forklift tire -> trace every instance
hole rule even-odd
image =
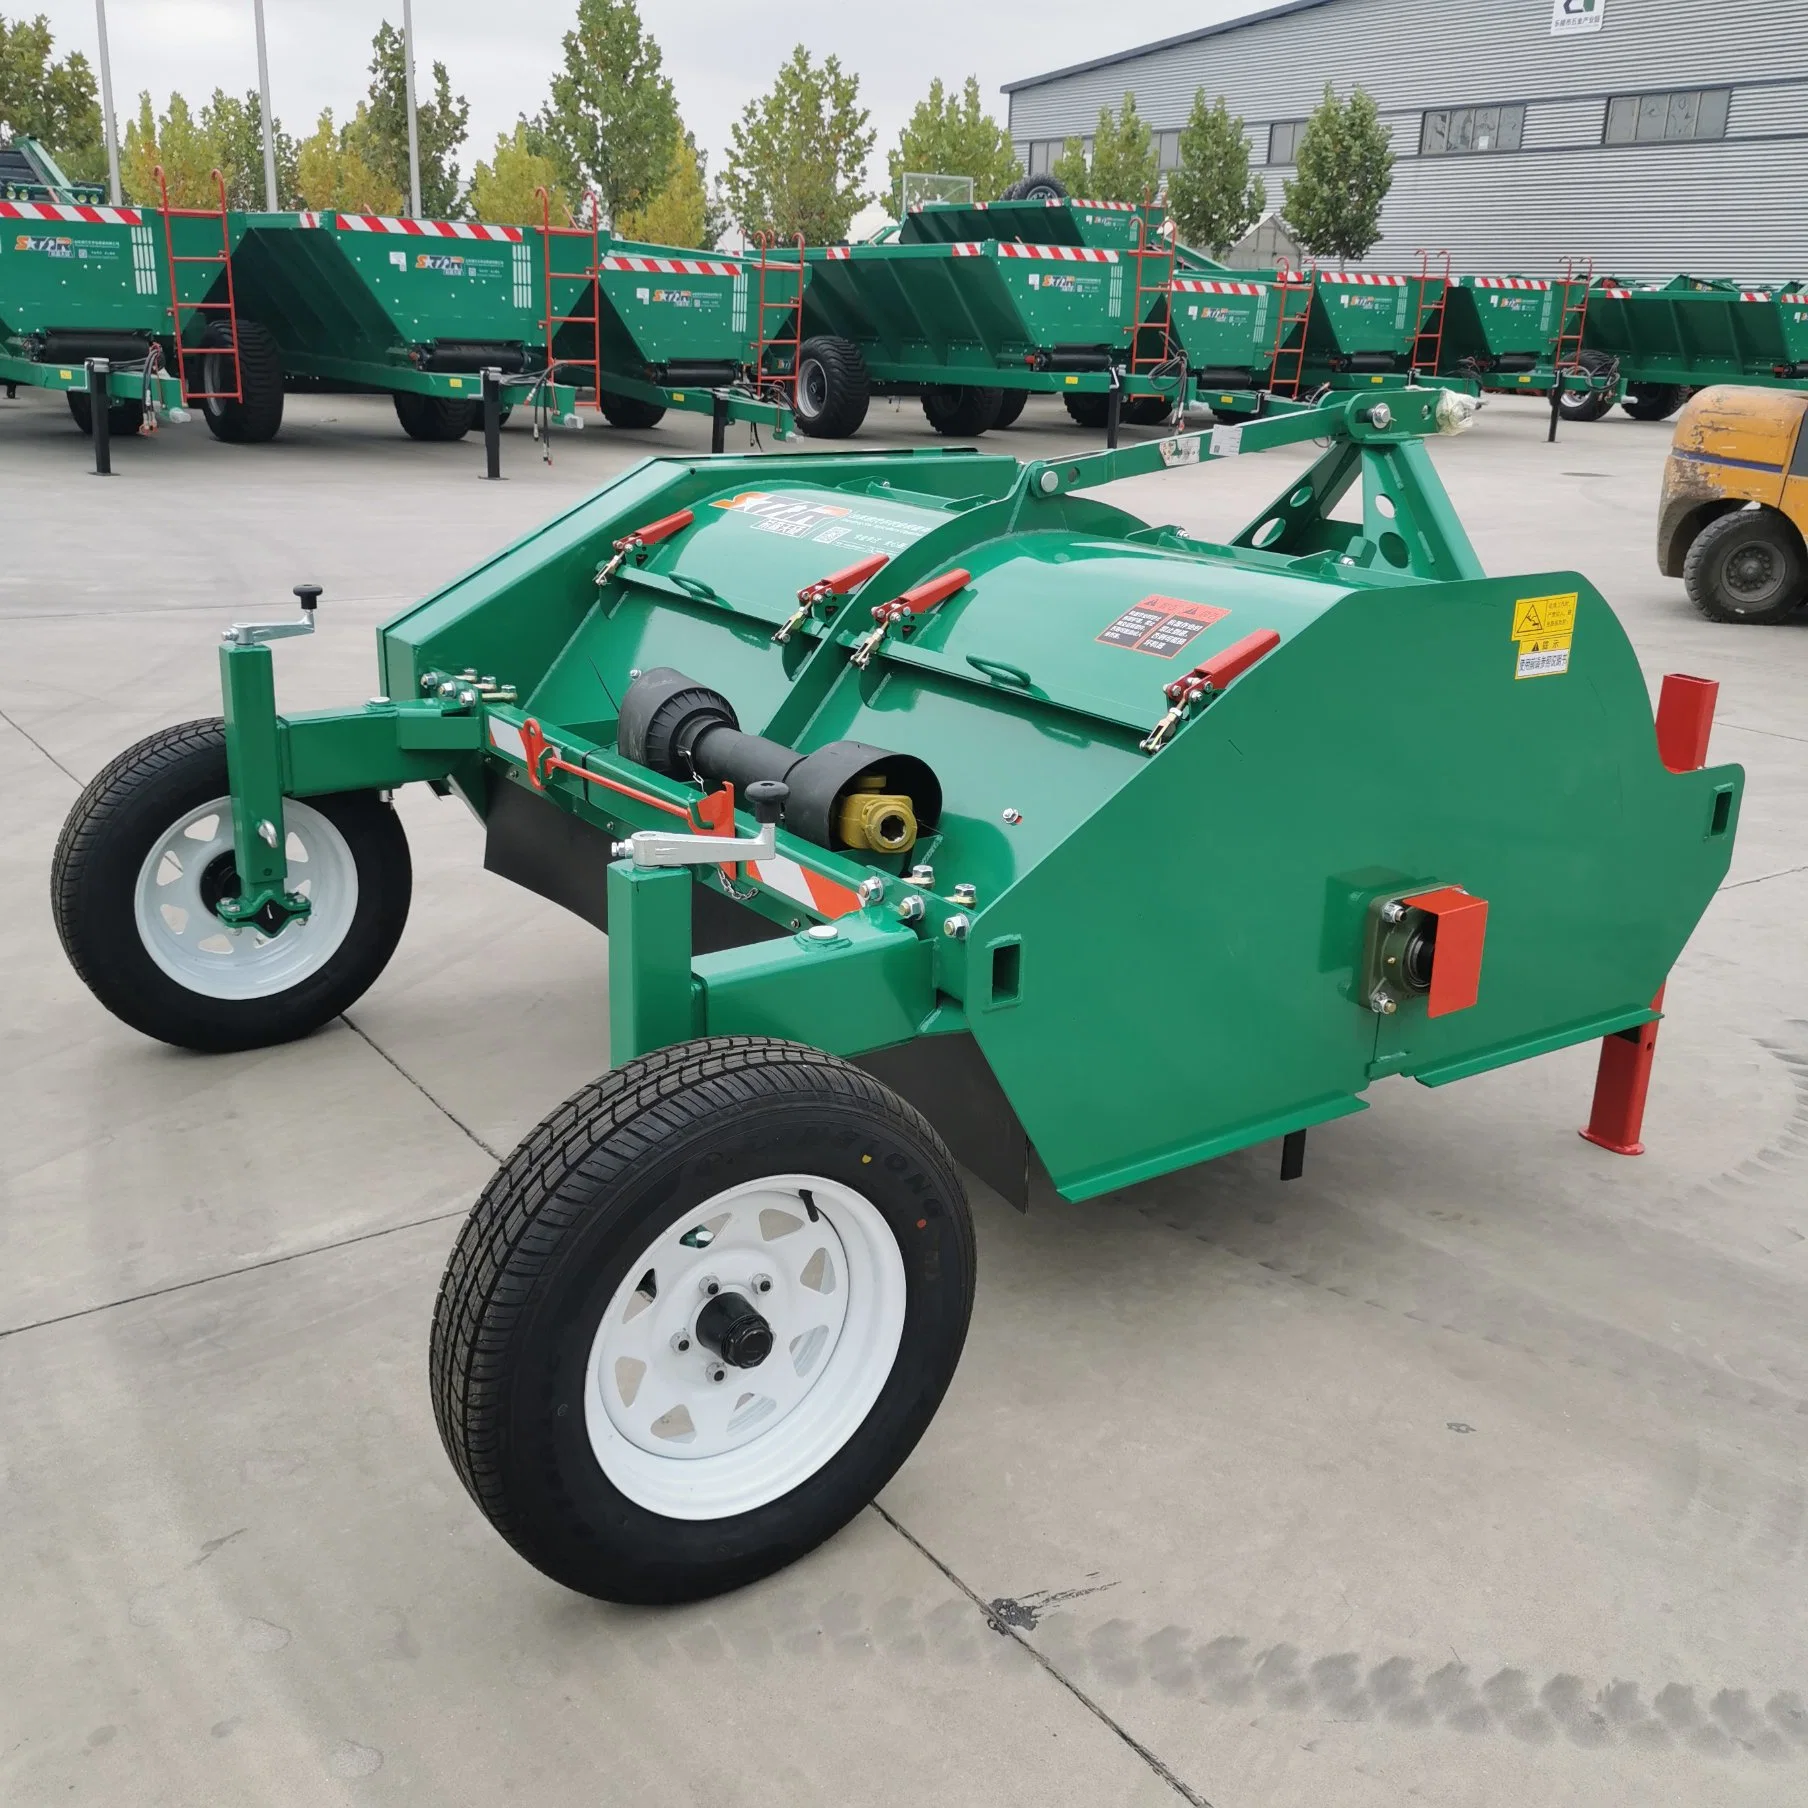
[[[836,439],[851,437],[865,420],[870,400],[870,379],[862,353],[852,341],[831,336],[817,336],[805,340],[799,350],[793,411],[799,431],[809,437]]]
[[[603,389],[598,396],[598,405],[605,418],[613,427],[626,430],[645,430],[656,426],[667,412],[665,406]]]
[[[1684,565],[1684,586],[1691,601],[1706,618],[1723,623],[1774,625],[1783,622],[1808,600],[1808,561],[1801,536],[1786,516],[1760,505],[1721,515],[1707,525],[1690,546]]]
[[[101,1003],[134,1030],[176,1046],[212,1054],[268,1046],[309,1034],[351,1006],[381,973],[399,940],[411,901],[411,866],[406,838],[392,807],[371,791],[288,800],[284,809],[290,886],[311,898],[313,915],[268,937],[252,927],[233,932],[210,909],[236,892],[225,735],[219,718],[168,727],[121,753],[86,787],[64,824],[52,861],[51,902],[58,933],[69,962]]]
[[[1022,177],[1002,191],[998,198],[1005,201],[1014,200],[1038,200],[1063,199],[1067,197],[1067,191],[1063,183],[1052,175],[1046,174]]]
[[[1610,411],[1612,404],[1610,395],[1602,391],[1575,391],[1564,389],[1558,404],[1563,421],[1585,423],[1601,420]],[[1613,369],[1615,361],[1610,355],[1583,349],[1577,355],[1577,364],[1591,375],[1606,375]]]
[[[481,422],[481,404],[467,399],[397,391],[392,396],[397,419],[408,437],[420,442],[445,443],[460,441]]]
[[[1639,384],[1630,386],[1621,405],[1628,416],[1639,421],[1659,421],[1669,418],[1680,409],[1691,393],[1687,386]]]
[[[1108,411],[1108,395],[1103,392],[1070,392],[1063,395],[1064,407],[1077,426],[1091,430],[1099,430],[1105,428]]]
[[[109,438],[138,435],[143,423],[145,410],[142,401],[112,399],[107,406]],[[91,436],[93,431],[91,399],[87,392],[67,391],[66,397],[70,413],[76,427],[85,436]]]
[[[1000,389],[958,385],[931,385],[924,388],[920,398],[923,412],[929,424],[937,433],[947,437],[972,438],[983,434],[996,425],[1004,394]]]
[[[1022,389],[1006,389],[1000,391],[1000,405],[997,417],[994,421],[992,431],[1003,430],[1014,425],[1021,416],[1029,396],[1029,391]]]
[[[259,323],[239,318],[237,322],[240,400],[215,397],[201,399],[201,407],[207,426],[216,438],[229,443],[263,443],[274,439],[281,428],[284,406],[283,372],[280,351],[272,334]],[[232,388],[232,367],[229,359],[210,356],[202,360],[202,388],[208,392]],[[216,348],[231,345],[231,327],[221,320],[209,328],[203,345]]]
[[[438,1290],[428,1364],[435,1417],[452,1466],[479,1509],[520,1555],[550,1578],[585,1595],[621,1603],[668,1604],[720,1594],[770,1574],[827,1540],[870,1503],[908,1457],[932,1418],[958,1364],[972,1306],[975,1268],[971,1217],[953,1159],[916,1110],[859,1068],[819,1050],[763,1036],[694,1039],[634,1059],[581,1090],[532,1131],[492,1178],[459,1235]]]

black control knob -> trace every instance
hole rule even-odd
[[[789,795],[789,786],[780,780],[755,780],[745,788],[744,796],[758,824],[777,824],[782,818]]]
[[[297,598],[303,611],[309,614],[313,613],[323,592],[319,584],[304,583],[294,587],[293,593]]]
[[[707,1301],[698,1316],[696,1328],[697,1339],[729,1366],[746,1369],[757,1367],[771,1354],[774,1344],[772,1329],[761,1313],[742,1295],[725,1291],[716,1294]]]

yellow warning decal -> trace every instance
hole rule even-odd
[[[1567,674],[1578,598],[1577,593],[1564,594],[1516,600],[1511,634],[1517,643],[1515,680]]]

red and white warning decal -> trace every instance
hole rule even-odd
[[[861,907],[856,892],[838,882],[805,868],[789,858],[779,856],[767,860],[746,863],[747,872],[766,888],[784,894],[823,916],[834,918],[858,911]]]
[[[1115,263],[1119,261],[1118,253],[1114,250],[1082,246],[1054,245],[1030,245],[1003,241],[999,246],[999,254],[1003,257],[1076,262]]]
[[[1455,279],[1459,286],[1484,289],[1513,289],[1547,291],[1553,286],[1549,280],[1517,277],[1468,276]]]
[[[1101,644],[1116,646],[1165,658],[1172,658],[1208,627],[1227,617],[1230,611],[1224,607],[1202,604],[1156,594],[1146,597],[1121,615],[1095,638]]]
[[[1168,286],[1176,292],[1256,296],[1264,293],[1264,285],[1253,283],[1191,278],[1176,278]]]
[[[142,215],[137,209],[126,207],[0,201],[0,218],[78,223],[142,225]]]
[[[1403,275],[1395,274],[1361,273],[1341,273],[1319,272],[1319,281],[1326,284],[1381,286],[1403,286],[1408,279]]]
[[[601,259],[600,267],[606,270],[670,274],[738,276],[742,273],[740,265],[713,260],[657,257],[621,254],[610,254]]]
[[[496,226],[477,223],[423,220],[340,213],[335,215],[335,223],[339,230],[502,242],[520,242],[524,236],[520,227]]]

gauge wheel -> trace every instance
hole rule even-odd
[[[1562,420],[1585,423],[1601,420],[1614,405],[1610,387],[1585,390],[1562,389],[1559,400],[1559,408]],[[1582,350],[1576,354],[1576,365],[1590,376],[1610,383],[1615,361],[1610,355],[1590,350]]]
[[[118,756],[85,789],[66,820],[53,857],[51,887],[55,922],[66,956],[99,1001],[129,1026],[164,1042],[204,1052],[224,1052],[281,1043],[317,1030],[357,1000],[386,966],[405,924],[411,895],[411,866],[405,835],[391,805],[372,791],[285,800],[284,831],[289,887],[310,899],[311,913],[268,933],[255,925],[231,926],[215,913],[220,902],[238,896],[224,729],[218,718],[184,723],[150,736]]]
[[[1684,564],[1684,588],[1702,615],[1719,622],[1761,625],[1779,624],[1801,606],[1808,591],[1808,566],[1801,537],[1785,517],[1762,505],[1722,515],[1710,522],[1691,545]]]
[[[870,378],[862,352],[854,342],[833,336],[818,336],[806,339],[798,351],[793,411],[800,432],[814,438],[847,438],[856,433],[866,417],[870,401]]]
[[[531,1133],[493,1178],[461,1232],[440,1285],[431,1339],[430,1382],[440,1436],[463,1485],[491,1524],[529,1563],[568,1588],[613,1602],[668,1603],[715,1595],[776,1571],[829,1538],[868,1504],[908,1457],[934,1414],[958,1362],[973,1299],[974,1253],[969,1210],[951,1156],[919,1113],[863,1071],[816,1049],[756,1036],[687,1041],[630,1061],[576,1094]]]
[[[240,317],[234,325],[222,319],[210,325],[204,337],[199,400],[206,424],[214,437],[229,443],[264,443],[274,438],[280,430],[284,409],[284,376],[280,350],[272,333],[260,323]],[[236,360],[232,350],[236,336]]]

